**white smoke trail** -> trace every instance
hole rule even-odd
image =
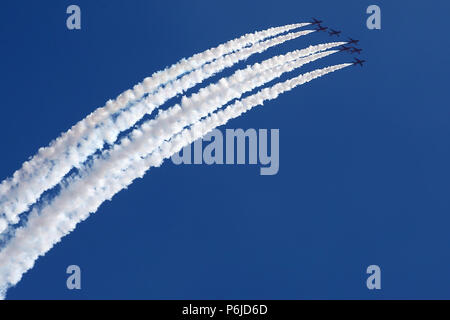
[[[133,161],[149,154],[164,141],[180,131],[186,126],[191,124],[232,100],[251,90],[277,78],[285,72],[289,72],[305,64],[332,54],[338,51],[329,51],[321,53],[314,53],[340,44],[326,44],[311,47],[307,49],[293,51],[285,55],[277,56],[261,63],[236,72],[228,78],[220,80],[218,84],[214,84],[202,89],[196,94],[189,98],[183,98],[182,103],[159,113],[155,119],[146,122],[140,128],[135,130],[119,144],[114,145],[112,149],[104,153],[101,157],[105,159],[98,164],[94,161],[93,165],[87,168],[87,172],[81,172],[80,175],[89,175],[98,186],[114,183],[113,177],[116,173],[126,169]],[[97,157],[95,161],[101,161]],[[309,52],[314,54],[308,56]]]
[[[92,154],[101,148],[106,143],[113,144],[120,132],[131,127],[147,113],[149,113],[169,99],[183,92],[224,69],[246,59],[253,54],[263,52],[269,48],[315,31],[309,30],[288,34],[267,40],[263,42],[258,42],[266,37],[275,35],[308,24],[296,24],[288,26],[270,29],[259,33],[244,36],[239,39],[197,55],[170,68],[155,74],[162,76],[159,80],[155,75],[149,80],[144,80],[144,85],[140,84],[136,86],[133,93],[119,97],[116,102],[108,102],[107,107],[100,108],[69,130],[48,147],[40,149],[39,153],[29,161],[25,162],[21,169],[16,172],[12,179],[5,180],[0,186],[0,233],[6,230],[8,223],[17,223],[20,214],[28,209],[30,205],[37,201],[43,192],[52,188],[74,167],[80,166]],[[128,110],[121,112],[114,121],[110,116],[129,102],[148,92],[153,92],[148,97],[132,106]],[[178,79],[174,79],[187,70],[186,64],[192,66],[202,65],[197,69]],[[224,52],[232,54],[218,56]],[[249,44],[250,42],[251,47],[242,47]],[[164,83],[165,87],[157,87]],[[210,64],[204,64],[212,60]]]
[[[326,74],[346,67],[352,64],[342,64],[313,71],[261,90],[255,94],[238,101],[185,129],[170,140],[164,142],[162,146],[148,157],[135,164],[122,174],[122,184],[107,185],[101,188],[106,197],[102,199],[95,195],[87,193],[81,194],[72,189],[83,190],[84,179],[74,181],[49,206],[43,208],[42,212],[32,211],[25,226],[17,229],[15,235],[0,253],[0,297],[4,298],[7,289],[17,283],[25,272],[33,267],[35,260],[44,254],[63,237],[72,231],[78,223],[86,219],[91,212],[95,212],[104,200],[108,199],[128,185],[135,179],[142,176],[151,166],[159,166],[165,158],[169,157],[197,139],[206,134],[214,128],[258,105],[262,105],[265,101],[275,99],[280,94]],[[65,197],[72,199],[72,210],[66,211],[60,206],[66,201]],[[77,194],[76,199],[71,195]]]
[[[131,137],[135,140],[131,149],[116,145],[113,148],[114,153],[108,152],[105,156],[109,157],[113,154],[114,158],[109,161],[116,169],[127,165],[131,154],[138,152],[148,152],[173,135],[178,132],[185,126],[196,120],[193,116],[203,116],[224,104],[233,98],[237,98],[243,93],[274,79],[283,73],[288,72],[302,65],[326,56],[336,51],[331,51],[315,55],[311,55],[343,44],[339,42],[334,43],[322,44],[309,47],[305,49],[293,51],[285,55],[277,56],[242,70],[237,71],[230,77],[222,79],[218,84],[214,84],[200,90],[200,92],[187,99],[183,99],[181,107],[178,105],[160,113],[155,120],[151,120],[143,125],[143,131],[137,129],[132,132]],[[109,165],[103,163],[103,166],[97,175],[100,182],[105,180],[108,172]],[[132,121],[135,112],[139,119],[145,111],[144,106],[140,109],[133,109],[133,114],[128,117],[128,121]],[[301,57],[309,57],[301,61],[289,64],[284,67],[272,70],[276,66],[278,66],[290,61],[293,61]],[[251,81],[246,86],[241,84],[255,76],[260,75]],[[261,75],[264,70],[268,72]],[[157,139],[152,138],[157,135]],[[203,107],[206,102],[208,105]],[[115,128],[109,128],[110,131]],[[156,122],[156,126],[152,125]]]
[[[227,79],[222,79],[219,83],[220,85],[214,84],[200,90],[198,94],[184,100],[181,106],[176,106],[161,112],[158,117],[143,124],[141,129],[135,129],[129,137],[122,139],[122,143],[114,145],[112,150],[104,153],[101,159],[96,158],[93,164],[79,174],[86,177],[82,193],[88,192],[94,194],[97,190],[101,190],[104,186],[120,182],[116,178],[120,172],[126,170],[129,165],[150,153],[164,141],[183,129],[187,125],[192,123],[223,105],[232,99],[239,97],[243,93],[279,77],[282,73],[291,71],[303,65],[336,52],[330,51],[309,56],[303,59],[294,60],[311,52],[319,51],[333,46],[333,44],[312,46],[307,49],[293,51],[285,55],[274,57],[252,67],[238,71]],[[77,198],[79,193],[72,191],[71,201],[65,204],[72,209],[73,203],[73,198]],[[273,67],[281,64],[281,66]]]

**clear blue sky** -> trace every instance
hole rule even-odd
[[[450,200],[450,124],[450,113],[445,95],[450,54],[446,31],[450,3],[442,1],[223,1],[61,1],[7,1],[0,5],[1,76],[0,84],[1,104],[0,131],[2,151],[0,166],[1,179],[8,177],[30,156],[95,109],[156,71],[179,60],[245,33],[280,25],[305,21],[314,16],[325,20],[325,24],[344,31],[345,35],[360,39],[367,65],[363,68],[349,68],[301,87],[227,124],[227,128],[280,128],[280,172],[274,176],[260,176],[258,166],[176,166],[169,162],[150,172],[101,208],[40,260],[7,295],[11,299],[181,299],[185,299],[414,298],[450,298]],[[252,58],[249,62],[328,40],[328,34],[312,34]],[[69,4],[78,4],[82,11],[82,31],[68,31],[65,25],[66,9]],[[382,272],[382,291],[367,291],[365,268],[372,264],[380,265]],[[382,11],[382,31],[370,31],[365,26],[367,5],[378,4]],[[78,264],[82,271],[82,291],[66,290],[66,266]],[[352,56],[339,54],[304,69],[349,61]]]

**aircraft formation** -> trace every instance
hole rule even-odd
[[[340,37],[342,31],[333,29],[323,26],[322,25],[323,21],[313,18],[311,22],[312,26],[316,26],[315,30],[319,32],[322,31],[324,32],[328,30],[328,34],[329,34],[331,38],[333,36]],[[362,50],[362,49],[356,47],[356,46],[359,42],[359,40],[348,38],[348,40],[347,45],[343,45],[338,49],[343,52],[347,50],[348,53],[361,54]],[[359,65],[362,67],[366,60],[361,60],[355,57],[353,62],[352,62],[355,66]]]

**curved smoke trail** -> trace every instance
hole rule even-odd
[[[52,188],[74,167],[78,167],[91,155],[103,147],[104,143],[113,144],[121,132],[130,128],[147,113],[149,113],[169,99],[183,92],[219,72],[256,53],[260,53],[272,47],[282,43],[310,33],[315,31],[309,30],[292,33],[261,41],[293,29],[302,27],[308,24],[294,24],[288,26],[273,28],[263,31],[243,36],[180,62],[165,70],[156,73],[151,77],[145,79],[142,84],[136,85],[132,91],[128,90],[114,101],[109,101],[106,106],[98,109],[58,138],[48,147],[40,149],[37,155],[23,164],[22,168],[14,173],[13,178],[3,181],[0,187],[0,233],[6,230],[8,224],[16,224],[19,220],[19,215],[29,209],[30,205],[36,202],[43,192]],[[128,110],[122,110],[131,102],[143,97],[145,93],[149,95],[143,100],[131,105]],[[113,120],[110,115],[120,112],[118,116]]]
[[[119,134],[133,127],[138,121],[176,95],[182,93],[228,67],[286,41],[314,32],[311,30],[288,32],[307,24],[296,24],[271,29],[244,36],[189,58],[153,75],[85,118],[23,165],[15,174],[0,185],[0,225],[0,233],[6,230],[9,237],[0,252],[0,298],[4,298],[6,290],[17,283],[25,272],[33,267],[36,260],[45,254],[80,222],[96,211],[103,202],[110,199],[138,178],[143,176],[150,168],[159,166],[164,160],[212,130],[258,105],[276,98],[281,94],[307,82],[351,65],[342,64],[315,70],[262,89],[242,99],[244,94],[266,85],[279,77],[304,65],[337,52],[331,49],[343,44],[339,42],[317,45],[270,58],[237,71],[213,84],[209,84],[194,94],[182,97],[180,103],[158,113],[153,119],[146,121],[117,141]],[[17,223],[20,214],[37,201],[43,192],[59,184],[60,192],[50,201],[32,209],[23,226],[15,228],[11,224]],[[104,143],[112,145],[87,161],[90,155],[103,148]],[[80,168],[78,173],[65,177],[72,167]]]
[[[0,264],[2,268],[0,274],[0,295],[5,293],[7,288],[17,283],[25,272],[31,268],[38,257],[44,254],[63,237],[72,231],[78,223],[86,219],[90,212],[95,212],[103,201],[94,196],[87,207],[77,199],[73,202],[80,204],[79,209],[66,214],[60,213],[57,201],[47,207],[40,213],[33,211],[26,226],[18,229],[16,235],[0,253]],[[341,64],[313,71],[261,90],[257,93],[236,102],[222,110],[217,112],[185,129],[170,140],[164,142],[160,148],[142,161],[140,165],[134,166],[126,172],[122,181],[123,185],[107,186],[107,190],[111,197],[145,173],[150,167],[159,166],[165,158],[168,158],[183,148],[212,130],[216,127],[223,124],[256,106],[261,105],[266,101],[274,99],[283,93],[319,77],[346,67],[352,64]],[[75,188],[77,183],[82,184],[84,180],[80,179],[71,185]],[[46,214],[53,212],[51,218]],[[70,191],[66,194],[70,197]]]

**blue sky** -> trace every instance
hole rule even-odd
[[[228,123],[225,128],[280,128],[280,172],[273,176],[260,176],[258,166],[175,166],[170,161],[155,169],[104,205],[38,262],[8,294],[9,299],[307,299],[450,298],[450,243],[449,160],[450,114],[445,96],[450,52],[445,33],[450,4],[445,2],[405,1],[243,1],[89,1],[2,1],[0,13],[2,116],[0,120],[0,134],[2,138],[1,179],[8,177],[30,156],[95,109],[156,71],[179,60],[246,33],[284,24],[307,21],[314,16],[325,20],[325,25],[342,30],[345,35],[360,39],[367,65],[363,68],[348,68],[300,87]],[[250,62],[329,40],[327,34],[314,34],[293,41],[251,58]],[[65,25],[66,7],[71,4],[80,5],[82,13],[82,31],[68,31]],[[372,31],[365,28],[366,7],[377,3],[382,9],[382,31]],[[372,264],[380,265],[382,273],[382,291],[369,291],[366,287],[366,267]],[[82,290],[69,291],[66,287],[66,266],[78,264],[82,271]],[[347,53],[326,58],[303,70],[352,60]]]

